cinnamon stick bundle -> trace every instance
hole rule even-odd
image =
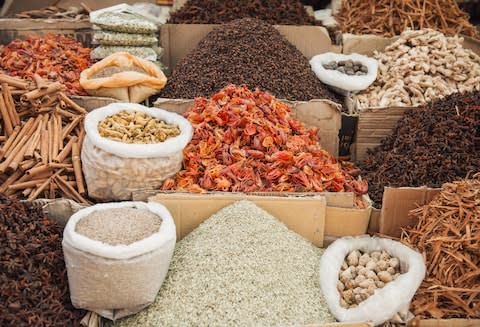
[[[58,82],[52,83],[41,79],[38,75],[34,76],[34,83],[29,83],[21,79],[8,76],[0,73],[0,115],[1,130],[4,135],[0,135],[0,178],[3,182],[0,186],[0,192],[31,200],[41,197],[49,198],[64,197],[83,203],[90,203],[85,197],[86,193],[79,154],[84,135],[83,121],[86,111],[61,92],[66,88]]]

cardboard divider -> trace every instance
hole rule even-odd
[[[196,47],[201,40],[212,30],[219,25],[215,24],[163,24],[160,29],[160,43],[164,50],[164,54],[161,61],[172,70],[177,63]],[[341,52],[341,47],[333,45],[327,31],[324,27],[316,26],[302,26],[280,25],[275,25],[275,28],[290,42],[294,45],[309,59],[316,54],[327,52]]]
[[[319,131],[320,143],[324,149],[335,156],[338,156],[339,142],[339,131],[341,127],[341,113],[338,105],[328,100],[312,100],[307,102],[301,101],[291,101],[278,99],[281,101],[289,104],[292,110],[292,116],[297,119],[303,122],[309,127],[318,127]],[[180,114],[182,114],[195,104],[193,99],[178,99],[158,98],[154,104],[155,107]]]
[[[197,227],[208,218],[223,208],[240,200],[247,200],[251,201],[261,208],[265,210],[284,223],[287,227],[301,235],[318,247],[322,247],[325,223],[325,214],[326,202],[325,198],[319,195],[312,197],[283,197],[229,194],[194,194],[172,193],[169,194],[161,193],[147,199],[150,202],[157,202],[165,205],[172,215],[176,224],[177,232],[177,240],[181,239]]]
[[[408,217],[408,212],[411,210],[429,203],[440,191],[440,189],[421,187],[417,188],[411,187],[404,187],[396,188],[386,187],[383,194],[382,207],[379,228],[380,233],[395,237],[400,237],[401,233],[401,228],[409,226],[416,223]]]

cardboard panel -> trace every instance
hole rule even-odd
[[[416,222],[407,216],[409,211],[423,205],[427,204],[439,193],[440,189],[436,189],[424,187],[416,188],[409,187],[395,188],[386,187],[384,191],[379,229],[380,233],[395,237],[399,237],[401,234],[401,228],[415,223]]]
[[[480,319],[470,319],[472,320],[466,319],[427,319],[423,320],[419,320],[418,325],[414,325],[417,327],[480,327]]]
[[[89,111],[105,106],[111,103],[121,102],[120,101],[112,98],[101,97],[87,96],[70,96],[71,99],[80,106]]]
[[[223,208],[240,200],[249,200],[276,217],[291,229],[301,235],[314,244],[319,247],[323,247],[323,238],[324,232],[326,200],[323,196],[307,197],[275,197],[240,194],[168,194],[162,193],[149,198],[149,202],[158,202],[166,206],[173,216],[177,230],[177,240],[181,239],[208,218]]]
[[[214,27],[219,26],[214,24],[163,24],[160,30],[160,43],[164,50],[164,54],[162,58],[162,62],[171,69],[175,67],[178,61],[185,57],[189,52],[195,48],[198,44]],[[281,34],[285,36],[287,40],[297,47],[307,58],[311,58],[313,55],[326,52],[340,52],[340,48],[332,45],[332,43],[325,28],[318,26],[286,26],[276,25],[275,28],[277,28]]]
[[[381,211],[380,209],[372,208],[370,219],[368,227],[368,234],[373,235],[379,232],[380,230],[380,225]]]
[[[71,37],[75,39],[83,45],[90,48],[92,41],[92,25],[88,20],[78,21],[67,19],[45,20],[47,19],[21,19],[7,18],[5,19],[0,19],[0,44],[7,44],[16,39],[34,35],[45,35],[50,33],[63,35]]]
[[[341,113],[337,104],[327,100],[313,100],[306,102],[280,100],[289,104],[292,109],[292,116],[303,122],[310,127],[318,127],[319,131],[320,143],[324,149],[335,156],[338,156],[339,142],[339,132],[341,125]],[[158,98],[154,105],[155,107],[182,114],[190,108],[195,101],[191,99],[176,99]]]
[[[379,145],[382,139],[390,135],[400,119],[401,119],[405,111],[415,109],[411,107],[392,107],[392,108],[360,110],[356,134],[355,151],[354,155],[356,160],[359,161],[366,159],[367,155],[367,149],[372,148]]]

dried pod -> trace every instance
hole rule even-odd
[[[370,255],[372,259],[376,259],[379,260],[380,258],[381,252],[377,251],[372,251]]]
[[[389,267],[387,262],[384,260],[379,260],[376,264],[376,266],[375,270],[377,273],[381,271],[384,271]]]
[[[388,262],[390,266],[390,267],[395,268],[399,268],[400,264],[399,259],[394,257],[392,257]]]
[[[394,275],[396,274],[396,270],[392,267],[388,267],[386,271],[393,276]]]
[[[372,279],[366,279],[357,285],[360,287],[366,289],[371,286],[376,284],[375,283]]]
[[[354,278],[351,270],[350,267],[349,267],[340,274],[340,280],[344,283],[348,280],[352,280]]]
[[[377,288],[376,284],[375,284],[373,285],[372,285],[367,288],[367,292],[369,295],[373,295],[374,293]]]
[[[385,285],[385,283],[379,280],[374,282],[376,283],[375,284],[377,288],[383,288]]]
[[[359,251],[357,250],[353,251],[347,256],[347,262],[349,266],[357,266],[359,261],[359,259],[361,255]]]
[[[361,293],[363,289],[361,287],[357,287],[353,289],[353,293],[354,295],[359,294]]]
[[[340,300],[340,306],[344,308],[348,308],[349,307],[346,301],[341,297]]]
[[[366,267],[360,266],[359,265],[360,269],[357,270],[357,274],[360,275],[367,276],[368,278],[368,275],[367,275],[369,271]]]
[[[369,279],[371,279],[375,281],[378,280],[378,276],[377,275],[374,271],[370,270],[369,272],[368,270],[366,277]]]
[[[366,269],[370,271],[374,270],[376,268],[377,264],[373,259],[366,264]]]
[[[365,265],[370,261],[370,257],[368,253],[364,253],[360,258],[359,260],[359,264],[363,266],[367,266]]]
[[[342,264],[341,268],[342,270],[346,270],[348,267],[348,266],[346,262],[345,260]]]
[[[380,256],[380,260],[388,261],[391,257],[386,251],[382,251]]]
[[[394,281],[396,279],[402,274],[399,273],[397,273],[392,276]]]
[[[344,285],[346,289],[352,289],[356,287],[356,283],[355,283],[354,279],[350,279],[345,281]]]
[[[354,280],[356,284],[360,286],[359,284],[366,280],[367,279],[365,275],[363,275],[359,274],[355,279],[356,280]]]
[[[344,291],[345,287],[345,286],[341,281],[337,281],[337,290],[340,292]]]
[[[342,298],[346,301],[346,303],[350,304],[354,303],[354,295],[353,290],[347,290],[340,293],[342,294]]]
[[[393,276],[389,273],[385,271],[379,271],[377,275],[380,280],[385,283],[391,282],[393,280]]]

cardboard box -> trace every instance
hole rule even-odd
[[[332,102],[327,100],[313,100],[306,102],[280,100],[291,105],[292,111],[292,116],[297,119],[304,122],[308,127],[319,127],[320,143],[325,150],[336,156],[338,155],[339,143],[339,132],[341,125],[341,114],[339,106]],[[194,104],[194,100],[190,99],[175,99],[159,98],[154,104],[155,107],[182,114],[190,108]]]
[[[217,192],[210,192],[201,194],[193,193],[163,192],[159,192],[156,190],[144,190],[133,193],[133,201],[145,201],[153,199],[151,198],[174,200],[180,204],[182,209],[186,212],[183,216],[193,221],[193,225],[197,226],[198,219],[188,214],[189,210],[203,210],[205,209],[195,207],[199,204],[204,205],[208,204],[209,207],[219,208],[216,202],[232,204],[231,203],[253,197],[265,198],[275,198],[282,199],[286,204],[296,199],[314,199],[317,197],[323,197],[326,202],[326,207],[324,210],[324,226],[322,238],[322,244],[327,245],[340,237],[362,235],[367,232],[371,211],[371,202],[368,196],[364,196],[364,201],[366,204],[366,209],[359,209],[354,207],[355,202],[353,193],[340,192],[338,193],[331,192],[313,193],[265,193],[259,192],[247,194],[243,193]],[[302,217],[311,210],[307,207],[303,209],[299,207],[299,210],[285,210],[288,212],[282,214],[290,214],[296,217]],[[313,230],[309,232],[307,229],[298,232],[306,238],[310,240],[315,244],[319,246],[319,237],[315,238],[310,234]],[[204,219],[208,218],[214,212],[210,211],[204,213]],[[302,202],[303,205],[308,202]]]
[[[93,110],[107,105],[111,103],[115,103],[120,102],[119,100],[111,98],[104,97],[86,96],[70,96],[71,99],[77,104],[88,111],[92,111]]]
[[[416,327],[480,327],[480,319],[427,319],[423,320],[420,320],[417,325],[410,324],[407,326]]]
[[[401,228],[409,226],[415,223],[412,219],[408,217],[408,212],[411,210],[429,203],[440,191],[440,189],[423,187],[400,187],[398,188],[386,187],[383,196],[381,213],[379,225],[379,231],[383,234],[395,237],[401,237]]]
[[[265,210],[284,223],[292,230],[303,236],[314,244],[319,247],[323,247],[323,240],[325,221],[325,215],[326,201],[324,197],[318,195],[313,197],[277,197],[250,195],[226,194],[197,194],[173,193],[160,193],[148,199],[149,202],[158,202],[166,206],[174,219],[177,230],[177,240],[181,240],[185,236],[192,231],[208,218],[223,208],[228,206],[242,199],[248,200]]]
[[[384,137],[388,136],[401,118],[406,110],[415,109],[414,107],[390,107],[388,108],[369,108],[358,110],[359,116],[355,142],[352,153],[356,160],[359,161],[366,159],[366,149],[376,147]],[[375,51],[382,51],[390,44],[395,41],[398,37],[389,38],[372,35],[361,35],[343,34],[342,38],[343,50],[344,54],[357,53],[372,56]],[[480,55],[480,41],[464,35],[463,47],[470,49]],[[347,106],[350,112],[357,111],[351,108],[355,106],[353,99],[347,99]]]
[[[215,27],[220,25],[210,24],[163,24],[160,29],[160,44],[164,51],[162,62],[172,70],[180,59],[185,57],[190,51],[194,49],[201,40]],[[276,25],[275,28],[290,42],[294,45],[309,59],[316,54],[327,52],[335,52],[340,53],[341,47],[333,45],[327,31],[324,27],[316,26],[304,26]]]
[[[63,35],[74,38],[84,46],[86,47],[90,47],[92,43],[92,25],[88,20],[76,21],[69,19],[28,19],[4,18],[0,20],[0,44],[7,44],[16,39],[23,39],[29,36],[35,36],[46,35],[50,33]]]

